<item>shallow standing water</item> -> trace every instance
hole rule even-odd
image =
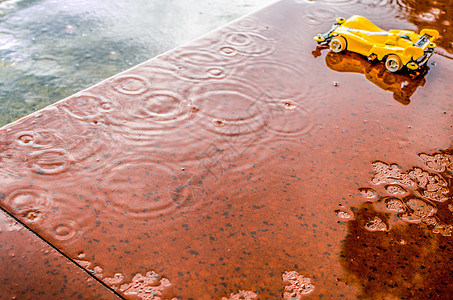
[[[4,125],[44,107],[159,54],[169,50],[239,17],[273,2],[272,0],[214,1],[175,0],[171,1],[137,1],[113,0],[108,2],[91,0],[73,1],[51,0],[1,0],[0,5],[0,126]]]
[[[451,189],[453,165],[452,148],[451,31],[448,3],[433,2],[423,6],[410,2],[310,2],[289,0],[280,2],[116,76],[19,121],[2,128],[1,205],[38,234],[123,297],[149,299],[218,299],[240,294],[267,299],[299,297],[385,299],[451,297],[453,203]],[[387,74],[382,64],[370,65],[364,58],[350,53],[334,54],[316,46],[312,36],[329,29],[335,17],[362,14],[384,29],[396,28],[418,30],[427,25],[441,31],[438,46],[427,71],[419,74]]]

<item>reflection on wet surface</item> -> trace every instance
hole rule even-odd
[[[395,297],[399,299],[412,298],[450,297],[453,286],[450,282],[453,266],[451,262],[452,248],[451,238],[453,217],[451,208],[452,192],[450,188],[453,181],[453,152],[449,150],[429,155],[422,152],[419,156],[426,168],[434,173],[415,167],[405,172],[396,164],[389,165],[382,162],[373,162],[375,175],[370,182],[377,185],[385,185],[384,191],[373,201],[366,201],[358,209],[354,208],[354,220],[348,221],[348,234],[343,245],[341,261],[347,272],[346,281],[354,282],[358,280],[362,287],[365,298],[374,299],[383,299],[387,297]]]
[[[232,23],[201,38],[155,58],[1,129],[0,142],[0,205],[110,289],[129,299],[255,299],[350,298],[363,297],[371,299],[425,297],[438,293],[447,298],[452,295],[449,284],[452,228],[451,150],[453,133],[450,76],[453,70],[452,61],[447,56],[433,55],[430,70],[419,79],[403,74],[383,74],[377,65],[368,65],[359,57],[348,54],[337,56],[321,50],[318,59],[313,58],[313,35],[338,15],[366,14],[379,26],[412,29],[415,25],[402,18],[399,3],[323,3],[287,0]],[[380,86],[402,80],[409,80],[410,89],[387,87],[408,105],[403,106]],[[336,67],[351,68],[358,71],[335,72]],[[370,74],[371,80],[356,72]]]
[[[382,89],[393,93],[393,98],[397,101],[404,105],[408,105],[410,102],[410,97],[416,92],[417,88],[424,85],[426,81],[425,76],[429,70],[428,66],[417,72],[407,72],[395,74],[390,74],[382,63],[371,63],[363,56],[350,52],[338,54],[337,53],[329,52],[325,58],[327,66],[334,71],[343,72],[352,72],[364,74],[367,79]]]
[[[341,256],[342,264],[347,271],[347,276],[343,279],[347,282],[361,285],[364,299],[379,299],[394,298],[398,299],[415,298],[450,297],[452,288],[450,279],[452,275],[451,252],[451,239],[433,234],[428,228],[412,224],[396,223],[390,230],[376,231],[367,230],[366,225],[370,218],[379,218],[375,215],[380,215],[384,223],[389,221],[390,217],[385,213],[376,211],[372,203],[366,201],[355,214],[355,220],[348,222],[348,235],[344,243],[344,250]]]
[[[422,1],[408,0],[401,0],[402,6],[408,14],[408,19],[420,29],[435,26],[440,33],[439,40],[435,42],[447,51],[447,53],[441,52],[451,58],[452,57],[453,47],[452,39],[453,35],[452,24],[453,20],[452,13],[452,6],[450,0],[443,0],[439,1],[435,0]]]

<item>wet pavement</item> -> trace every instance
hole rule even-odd
[[[0,299],[7,299],[122,299],[111,291],[64,256],[2,211],[0,217]]]
[[[284,0],[108,79],[1,129],[0,206],[37,235],[43,248],[54,247],[60,260],[71,260],[73,269],[83,268],[93,281],[85,295],[103,288],[128,299],[243,299],[362,298],[366,299],[451,298],[453,208],[451,187],[453,178],[453,111],[451,79],[453,68],[448,3],[426,2],[426,6],[410,2],[356,1],[313,2]],[[350,53],[335,54],[317,46],[312,37],[329,29],[336,16],[365,15],[379,27],[418,30],[425,26],[437,28],[441,35],[427,69],[421,72],[389,74],[381,63],[372,64],[360,56]]]
[[[20,118],[144,61],[202,35],[233,20],[273,2],[272,0],[243,0],[217,1],[175,0],[171,1],[149,0],[110,0],[107,6],[104,0],[89,0],[73,1],[57,0],[1,0],[0,5],[0,122],[1,126]]]

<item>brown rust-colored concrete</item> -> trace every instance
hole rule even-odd
[[[3,212],[0,212],[0,299],[121,299],[112,292],[54,249]]]
[[[362,13],[383,29],[398,28],[416,29],[416,10],[406,14],[402,3],[379,3],[371,5],[342,1],[332,4],[289,0],[278,3],[140,65],[3,128],[1,132],[1,204],[41,236],[126,298],[157,299],[217,299],[245,295],[267,299],[311,296],[319,298],[401,298],[435,296],[452,297],[449,283],[439,278],[451,278],[452,184],[451,151],[453,132],[451,75],[453,70],[451,50],[445,45],[449,32],[441,29],[440,45],[426,70],[417,75],[385,73],[381,65],[369,65],[360,57],[347,53],[334,55],[316,47],[313,36],[328,29],[336,17]],[[443,25],[432,22],[429,26],[440,29]],[[437,275],[427,279],[427,270]],[[430,14],[444,13],[439,8]]]

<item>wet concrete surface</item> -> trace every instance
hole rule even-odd
[[[337,16],[363,14],[383,29],[400,28],[417,30],[416,13],[426,16],[424,9],[400,2],[358,3],[348,1],[331,3],[288,1],[280,2],[93,86],[1,129],[1,205],[49,243],[125,298],[154,299],[251,299],[338,298],[397,299],[433,297],[451,298],[452,216],[452,110],[450,78],[453,67],[448,31],[434,21],[429,25],[441,31],[439,46],[427,69],[417,74],[388,74],[379,63],[372,65],[350,53],[331,54],[327,49],[317,48],[313,36],[328,29]],[[435,2],[433,15],[444,16]]]
[[[0,213],[0,299],[7,299],[122,299],[95,279],[62,255],[49,245],[12,218],[3,212]]]
[[[171,1],[149,0],[112,0],[107,3],[101,0],[84,0],[76,1],[54,0],[1,0],[0,5],[0,126],[7,124],[109,77],[160,54],[273,2],[272,0],[175,0]]]

